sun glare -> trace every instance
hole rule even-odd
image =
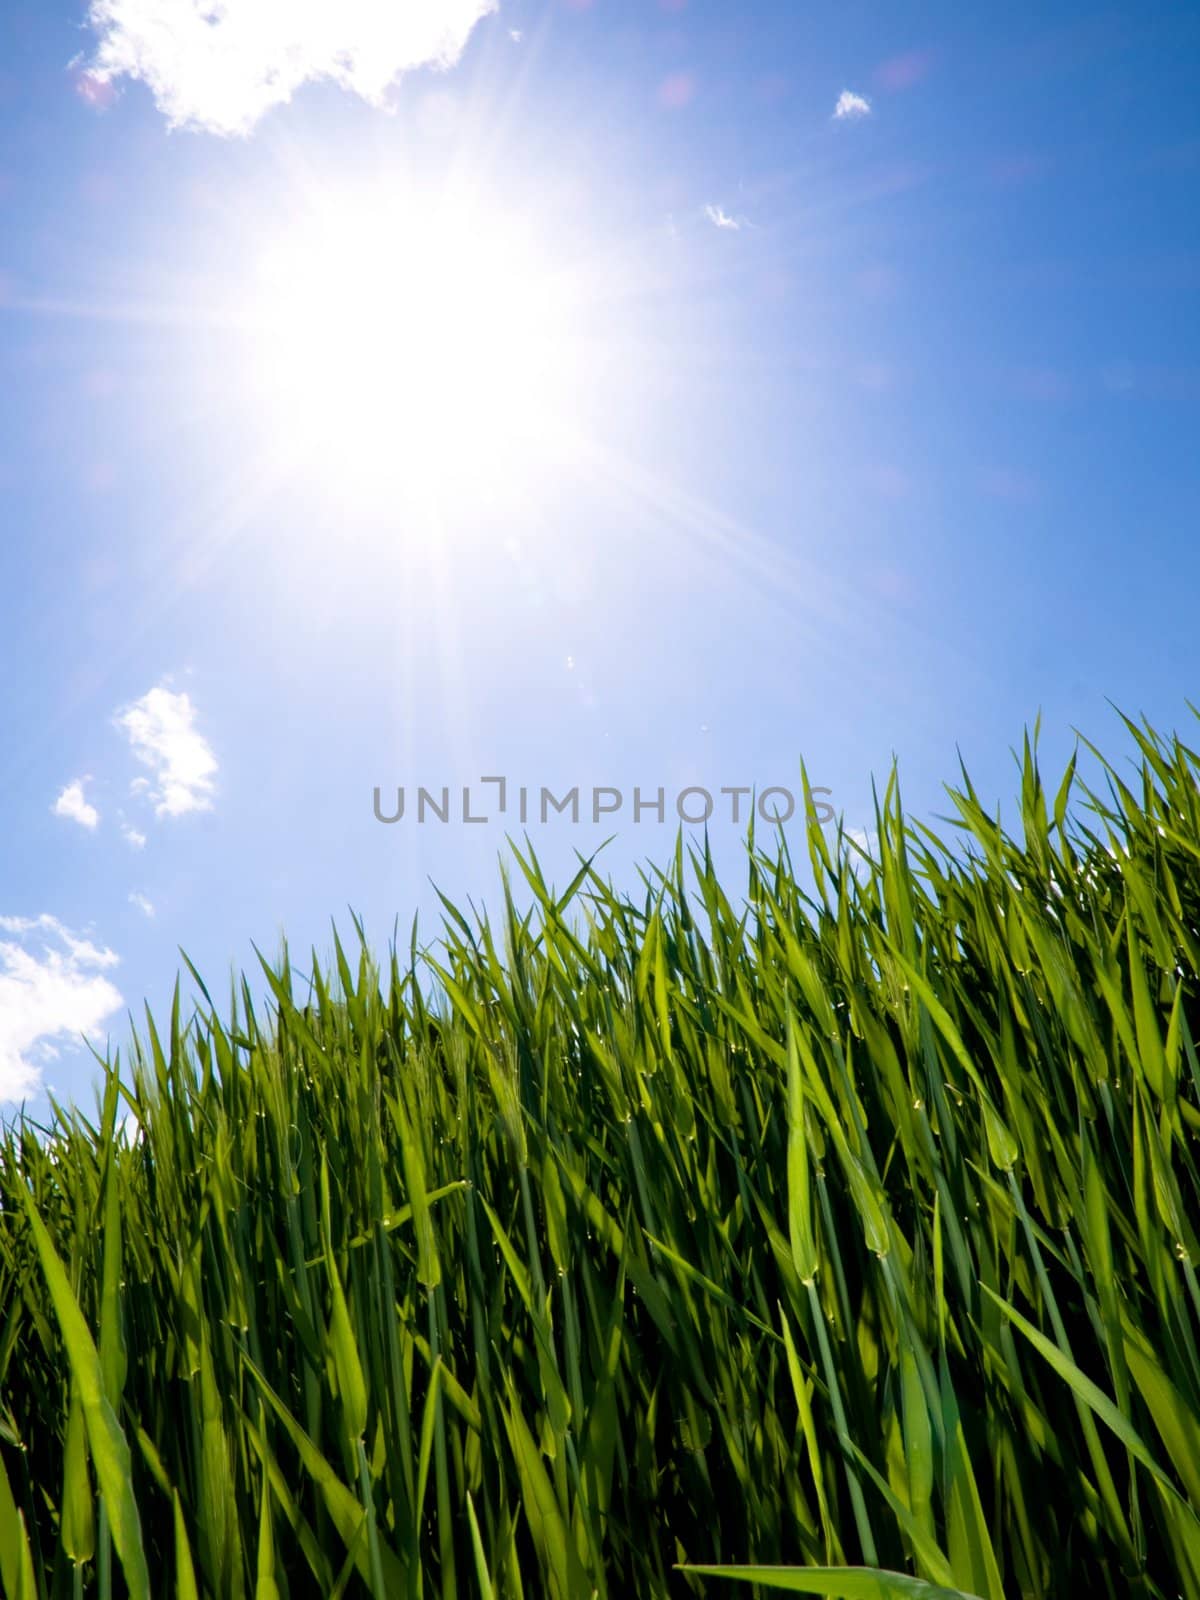
[[[303,223],[281,231],[261,253],[250,314],[250,393],[258,421],[269,435],[272,450],[300,473],[324,479],[342,495],[390,493],[402,486],[445,496],[464,483],[514,486],[564,449],[562,423],[570,388],[580,375],[572,370],[565,280],[520,228],[494,215],[366,193],[323,206]]]

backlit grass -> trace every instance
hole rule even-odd
[[[330,971],[266,968],[272,1004],[257,1010],[248,983],[222,1008],[202,989],[109,1069],[95,1118],[59,1109],[47,1130],[14,1124],[0,1143],[0,1587],[7,1596],[189,1597],[714,1596],[784,1588],[819,1594],[1200,1600],[1200,1300],[1195,1273],[1200,1195],[1200,756],[1133,725],[1142,772],[1081,796],[1072,771],[1048,792],[1025,745],[1017,837],[1000,829],[962,778],[951,849],[903,816],[894,784],[879,803],[873,860],[815,825],[807,837],[806,895],[780,843],[749,842],[748,884],[721,884],[704,852],[683,849],[639,897],[615,895],[590,866],[557,894],[522,851],[523,886],[491,925],[447,909],[444,939],[430,953],[339,951]],[[793,1569],[710,1575],[716,1566]]]

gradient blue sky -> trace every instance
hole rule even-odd
[[[1066,761],[1076,727],[1118,752],[1127,747],[1108,702],[1184,731],[1195,682],[1200,456],[1200,8],[1178,4],[745,4],[701,0],[455,1],[466,45],[452,66],[406,72],[383,109],[362,94],[385,46],[369,0],[342,9],[297,3],[293,39],[236,33],[202,82],[184,43],[122,76],[138,45],[187,19],[185,0],[124,0],[88,17],[86,0],[5,0],[0,17],[0,665],[5,686],[0,774],[0,1096],[90,1095],[80,1029],[121,1044],[143,999],[164,1006],[184,947],[216,988],[286,931],[298,956],[355,908],[380,940],[419,909],[436,932],[434,881],[452,897],[494,903],[507,817],[479,826],[375,822],[372,787],[466,785],[491,772],[530,786],[622,788],[627,811],[607,827],[531,823],[530,836],[556,878],[615,827],[608,868],[632,886],[637,861],[666,855],[675,823],[629,822],[631,788],[796,784],[800,757],[852,828],[870,822],[870,783],[897,755],[909,808],[937,813],[960,750],[984,794],[1014,794],[1010,748],[1041,709],[1048,766]],[[373,484],[316,449],[281,465],[276,400],[240,305],[263,243],[337,225],[337,197],[363,185],[424,196],[404,213],[416,239],[448,184],[471,191],[491,221],[517,218],[570,307],[570,361],[557,405],[579,448],[526,448],[517,473],[498,469],[477,434],[463,440],[443,495],[409,496],[402,436]],[[315,77],[268,110],[237,50],[251,38],[262,78],[281,51]],[[466,245],[476,310],[503,322],[512,284],[490,280],[487,230]],[[350,39],[327,38],[331,14],[354,16],[363,50],[348,85],[320,76]],[[740,830],[717,816],[712,837],[734,868]],[[228,0],[228,12],[254,21],[256,0]],[[844,91],[870,110],[835,117]]]

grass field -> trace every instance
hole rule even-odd
[[[556,895],[524,852],[521,887],[490,926],[447,908],[445,938],[428,953],[351,951],[302,977],[285,960],[222,1008],[202,989],[112,1065],[94,1118],[62,1109],[46,1129],[13,1124],[0,1145],[0,1580],[5,1596],[417,1597],[810,1594],[1200,1600],[1200,1298],[1195,1271],[1200,1195],[1200,756],[1131,723],[1142,766],[1082,794],[1072,771],[1045,790],[1026,741],[1016,835],[1000,830],[962,777],[945,845],[903,816],[894,784],[879,802],[873,858],[813,826],[803,890],[779,840],[750,842],[748,884],[720,884],[706,856],[681,849],[641,896],[616,896],[590,868]]]

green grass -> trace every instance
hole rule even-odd
[[[243,982],[223,1017],[204,991],[109,1068],[95,1120],[57,1108],[48,1129],[15,1123],[0,1141],[0,1585],[5,1596],[420,1596],[639,1597],[765,1593],[1200,1600],[1200,1299],[1195,1272],[1200,1194],[1200,757],[1131,723],[1142,770],[1081,795],[1074,774],[1045,791],[1029,741],[1022,756],[1019,837],[1000,829],[962,776],[949,848],[903,815],[894,782],[878,805],[875,860],[812,828],[806,895],[781,843],[748,842],[748,895],[721,886],[707,857],[682,850],[636,900],[614,894],[590,867],[555,895],[529,853],[517,856],[525,883],[490,926],[447,907],[445,936],[432,954],[393,952],[380,972],[364,947],[305,977],[268,966],[269,1007]]]

